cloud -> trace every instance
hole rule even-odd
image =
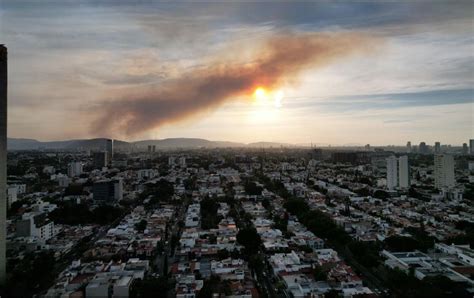
[[[354,33],[293,33],[288,32],[275,34],[267,38],[261,45],[256,47],[256,52],[250,53],[250,61],[228,61],[221,57],[205,66],[197,68],[175,79],[166,81],[148,90],[141,89],[131,90],[115,99],[102,103],[93,109],[100,112],[97,119],[90,128],[96,134],[111,135],[115,136],[124,134],[128,137],[142,133],[170,122],[181,120],[194,115],[208,111],[228,101],[243,95],[250,94],[258,86],[272,88],[284,83],[294,82],[299,73],[307,68],[323,66],[347,55],[358,51],[369,50],[376,41],[372,38]],[[235,47],[234,56],[242,49]]]

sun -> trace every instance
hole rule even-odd
[[[265,88],[267,87],[259,86],[253,90],[252,96],[253,100],[252,105],[253,106],[251,110],[249,110],[249,121],[254,124],[259,125],[272,125],[278,122],[282,115],[282,105],[284,94],[282,90],[272,90]]]
[[[268,95],[266,90],[262,87],[257,87],[259,88],[256,88],[253,94],[254,97],[257,102],[258,103],[262,103],[268,99]]]
[[[270,108],[270,107],[281,108],[282,106],[282,102],[284,95],[283,91],[281,90],[270,91],[265,88],[260,86],[255,89],[253,93],[253,96],[256,104],[260,106]]]

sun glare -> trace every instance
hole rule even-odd
[[[254,90],[253,96],[257,105],[269,108],[271,107],[280,108],[282,107],[282,102],[284,95],[283,91],[279,90],[273,91],[268,91],[264,88],[263,87],[259,87]]]
[[[254,90],[253,95],[254,102],[254,107],[249,114],[249,118],[252,123],[259,124],[268,124],[273,123],[280,118],[280,114],[279,110],[282,106],[282,102],[284,97],[284,94],[282,90],[269,90],[263,87],[259,86]]]

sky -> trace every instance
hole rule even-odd
[[[287,143],[401,145],[408,141],[459,145],[474,137],[474,22],[474,1],[363,2],[326,1],[310,2],[232,2],[74,1],[16,1],[1,0],[0,5],[0,41],[9,49],[9,137],[55,140],[100,137],[112,137],[124,140],[157,139],[172,137],[196,137],[214,140],[246,142],[270,141]]]

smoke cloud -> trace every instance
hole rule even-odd
[[[280,33],[265,38],[248,56],[246,61],[237,58],[231,61],[221,56],[176,78],[162,82],[151,88],[127,91],[123,94],[110,96],[112,100],[102,103],[95,110],[98,114],[96,121],[92,123],[91,129],[95,134],[99,133],[103,135],[125,135],[129,137],[142,133],[168,123],[180,120],[207,112],[227,102],[245,95],[250,96],[257,86],[263,86],[270,89],[285,83],[294,83],[301,72],[307,69],[321,67],[356,52],[364,52],[372,49],[375,42],[373,38],[359,34],[348,33]],[[239,57],[245,50],[242,45],[233,49],[233,55]]]

